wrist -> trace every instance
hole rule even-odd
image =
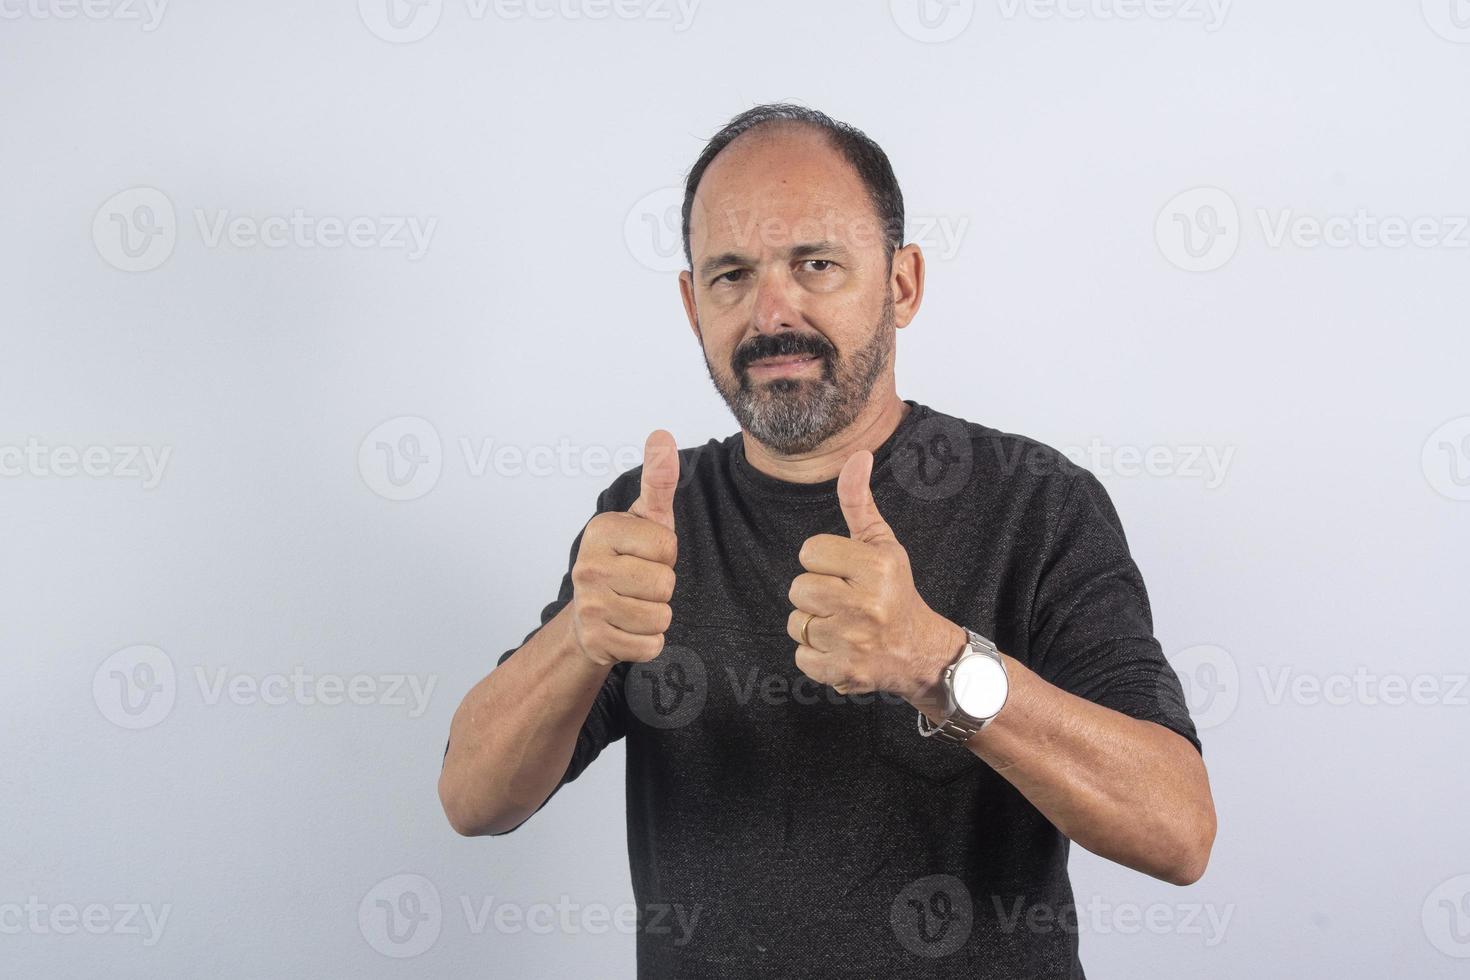
[[[936,722],[943,720],[952,710],[947,691],[942,682],[942,674],[958,658],[969,641],[966,629],[935,613],[930,627],[926,632],[927,640],[920,645],[906,699],[914,707]]]
[[[616,664],[616,660],[609,657],[596,655],[583,644],[575,614],[574,604],[569,603],[557,614],[559,619],[564,619],[559,660],[581,675],[591,677],[599,674],[605,676]]]

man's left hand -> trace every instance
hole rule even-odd
[[[943,670],[958,654],[967,638],[962,628],[934,612],[917,593],[907,552],[877,509],[870,487],[873,454],[863,449],[848,458],[838,478],[838,498],[851,537],[818,533],[803,542],[798,558],[805,571],[794,579],[788,594],[795,608],[788,620],[788,634],[797,644],[795,663],[805,675],[846,695],[879,691],[896,693],[918,707],[932,706],[938,697],[936,686]],[[806,644],[800,636],[806,623]]]

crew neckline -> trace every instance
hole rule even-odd
[[[838,477],[815,483],[804,483],[780,479],[760,471],[747,459],[744,448],[743,432],[737,432],[731,439],[732,471],[742,487],[763,495],[794,501],[811,501],[827,503],[834,507],[838,506],[836,491]],[[872,482],[876,483],[887,471],[888,461],[900,440],[932,411],[926,406],[911,399],[901,399],[910,409],[887,439],[873,451],[874,460]]]

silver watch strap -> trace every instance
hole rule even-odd
[[[933,724],[921,710],[917,712],[917,724],[919,735],[926,737],[936,736],[942,740],[956,745],[965,745],[973,735],[985,728],[994,718],[977,719],[964,713],[955,705],[948,716],[938,725]],[[1004,668],[1004,663],[994,642],[965,626],[968,642],[953,662],[946,669],[943,676],[945,685],[949,687],[955,665],[966,656],[976,654],[988,656]]]
[[[943,741],[958,745],[965,745],[973,735],[984,728],[988,721],[976,722],[965,721],[962,717],[957,717],[960,713],[956,711],[940,725],[934,726],[922,712],[918,712],[918,730],[920,735],[926,737],[934,736]]]

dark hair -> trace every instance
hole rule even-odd
[[[857,128],[836,120],[817,110],[786,103],[758,105],[737,115],[709,140],[687,177],[682,212],[682,232],[685,257],[691,269],[693,265],[690,241],[690,221],[695,194],[706,170],[717,155],[738,137],[761,126],[777,123],[796,123],[819,129],[855,170],[867,188],[882,231],[887,256],[891,265],[893,253],[903,245],[904,223],[904,207],[902,194],[887,156],[880,146]]]

